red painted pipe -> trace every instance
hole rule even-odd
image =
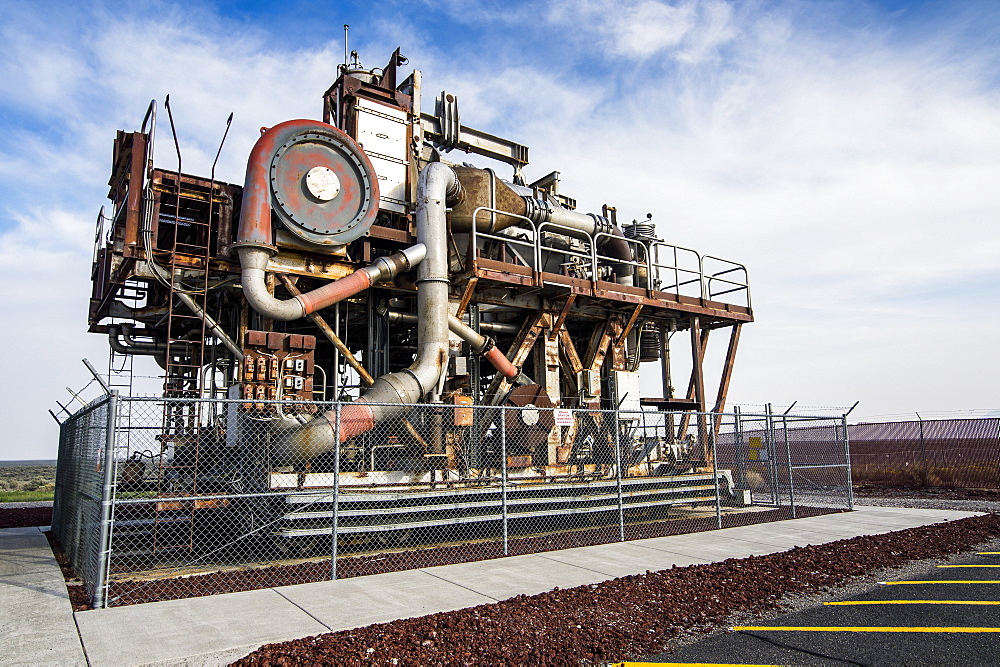
[[[489,351],[484,354],[484,358],[488,360],[501,374],[510,379],[516,378],[519,374],[518,370],[495,345]]]
[[[362,401],[356,401],[351,403],[343,404],[340,411],[340,425],[339,442],[343,443],[352,438],[371,430],[376,426],[372,408]],[[336,410],[331,410],[323,414],[336,430]]]
[[[346,299],[372,286],[372,278],[368,271],[363,269],[329,283],[309,292],[295,297],[302,304],[305,316]]]

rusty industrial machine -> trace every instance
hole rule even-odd
[[[354,519],[342,520],[341,529],[358,532],[435,525],[432,495],[446,483],[456,506],[468,503],[467,524],[493,517],[481,507],[501,466],[528,499],[534,482],[563,480],[600,508],[615,462],[606,452],[617,435],[636,503],[672,502],[705,487],[713,425],[706,413],[723,411],[742,324],[753,320],[744,266],[676,246],[659,237],[650,215],[624,223],[615,206],[583,212],[561,188],[558,170],[528,183],[528,147],[463,125],[456,95],[442,91],[429,111],[423,108],[421,73],[403,73],[406,58],[396,49],[385,68],[365,69],[354,53],[322,98],[322,120],[289,119],[261,130],[241,185],[182,172],[181,149],[164,151],[176,170],[154,164],[153,144],[166,116],[153,102],[138,132],[119,131],[114,143],[109,213],[98,218],[89,329],[108,338],[112,379],[128,391],[135,358],[149,358],[162,375],[162,420],[153,446],[123,465],[118,485],[201,502],[158,503],[156,511],[178,513],[178,521],[154,520],[153,527],[195,521],[207,495],[249,491],[283,492],[277,534],[289,539],[330,531],[317,512],[296,512],[330,482],[335,465],[342,492],[357,491]],[[728,330],[728,347],[718,388],[709,399],[702,366],[710,331]],[[683,340],[692,360],[686,390],[675,394],[671,372],[671,340]],[[663,386],[653,389],[639,384],[639,367],[658,363]],[[639,414],[657,415],[663,428],[653,436],[635,425]],[[192,543],[175,538],[153,540],[164,549]],[[364,499],[374,497],[381,510],[365,517]],[[566,503],[548,509],[537,496],[532,512],[559,511]],[[497,436],[504,419],[504,461]]]

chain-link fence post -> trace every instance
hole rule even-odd
[[[339,490],[341,440],[341,402],[336,402],[335,409],[334,431],[335,435],[334,456],[334,468],[331,511],[331,580],[337,580],[338,534]]]
[[[717,529],[722,529],[721,498],[721,491],[718,470],[718,463],[716,441],[715,435],[716,431],[716,421],[719,416],[715,413],[710,414],[711,424],[711,428],[708,434],[710,440],[712,456],[712,473],[714,481],[715,493],[715,504]]]
[[[929,471],[923,420],[919,413],[914,413],[917,417],[918,421],[922,466],[922,476],[921,483],[923,488],[929,488]]]
[[[768,461],[767,468],[770,479],[770,486],[772,503],[776,508],[780,508],[780,496],[774,428],[772,407],[770,403],[766,404],[765,432],[765,447],[768,454]]]
[[[733,419],[733,439],[734,455],[736,466],[734,482],[737,488],[743,489],[747,488],[747,467],[748,461],[746,444],[744,440],[744,436],[740,408],[739,406],[734,406]]]
[[[795,495],[793,474],[792,459],[788,433],[787,417],[782,415],[783,436],[786,453],[788,471],[789,493],[790,503],[792,518],[797,518],[797,513],[795,499]]]
[[[502,528],[503,556],[509,555],[508,505],[507,504],[508,482],[507,450],[506,407],[500,406],[501,444],[500,460],[501,470],[501,494]]]
[[[114,478],[114,452],[116,440],[116,432],[117,412],[119,395],[117,390],[112,390],[108,399],[108,410],[103,457],[103,479],[98,560],[98,565],[92,605],[95,609],[106,608],[106,590],[110,559],[111,545],[110,543]]]
[[[848,498],[848,510],[854,510],[854,496],[853,491],[852,468],[847,420],[846,413],[841,419],[843,434],[843,439],[846,474],[846,482]]]
[[[622,477],[622,461],[620,435],[620,425],[617,412],[604,413],[611,418],[614,431],[614,438],[616,461],[616,481],[619,527],[619,540],[625,542],[623,500]]]

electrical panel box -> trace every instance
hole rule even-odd
[[[241,367],[242,398],[254,401],[286,401],[290,403],[289,407],[275,403],[251,402],[243,403],[244,409],[274,413],[281,407],[281,411],[299,413],[316,411],[316,407],[298,402],[313,400],[314,353],[317,339],[313,336],[259,331],[246,331],[244,357]]]
[[[584,398],[589,399],[599,398],[601,395],[601,378],[599,372],[588,370],[584,370],[580,372],[580,381],[579,385]]]
[[[628,412],[639,412],[641,409],[640,401],[639,374],[636,372],[620,371],[612,371],[611,378],[615,385],[614,396],[619,405],[620,410]]]

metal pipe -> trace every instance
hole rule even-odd
[[[469,344],[474,352],[483,356],[503,375],[511,380],[520,374],[519,369],[510,362],[496,346],[495,341],[491,338],[483,336],[454,316],[449,314],[448,319],[449,329]]]
[[[503,545],[503,550],[504,556],[509,555],[508,514],[508,470],[507,447],[507,431],[506,427],[507,415],[505,406],[500,406],[501,448],[501,459],[500,463],[501,467],[501,490]]]
[[[848,495],[848,510],[854,510],[854,500],[852,472],[850,450],[850,446],[847,419],[850,410],[842,416],[841,421],[843,432],[844,451],[846,474],[846,484]]]
[[[108,328],[109,342],[110,346],[116,353],[126,355],[146,355],[150,356],[164,353],[166,348],[165,344],[161,342],[156,342],[149,344],[144,344],[134,343],[126,345],[119,340],[119,336],[123,333],[122,329],[126,326],[131,325],[124,325],[110,324]],[[128,342],[127,336],[125,341]]]
[[[788,429],[787,418],[785,414],[781,415],[783,431],[783,436],[786,452],[786,456],[788,468],[789,492],[790,503],[792,518],[797,518],[797,512],[795,500],[794,480],[793,473],[794,474],[788,434]]]
[[[113,504],[115,493],[115,466],[114,451],[116,444],[117,417],[119,396],[118,390],[110,390],[108,400],[108,412],[105,427],[105,436],[103,458],[103,477],[99,533],[98,562],[92,605],[95,610],[107,607],[106,586],[110,564]]]
[[[480,332],[492,333],[515,334],[520,330],[520,325],[498,322],[480,321],[479,328]],[[415,324],[419,322],[419,318],[418,314],[389,310],[387,313],[388,322],[392,323]]]
[[[316,313],[312,313],[307,316],[309,320],[315,324],[333,345],[338,353],[343,354],[348,364],[358,373],[361,380],[367,387],[374,383],[374,379],[356,358],[346,345],[327,323],[323,317]],[[277,274],[285,288],[294,296],[299,296],[301,293],[286,274]]]
[[[198,305],[191,296],[183,292],[176,292],[178,298],[203,321],[212,334],[222,342],[233,354],[238,360],[242,360],[244,356],[242,349],[225,333],[215,320]]]
[[[293,432],[285,439],[290,455],[296,458],[308,458],[330,450],[342,442],[373,429],[378,422],[403,416],[409,405],[416,403],[429,394],[436,398],[437,388],[448,358],[448,269],[446,205],[460,194],[461,189],[454,171],[443,163],[431,163],[420,174],[418,181],[416,228],[418,241],[426,248],[426,258],[418,265],[417,290],[419,320],[417,353],[413,363],[405,370],[380,376],[362,396],[353,402],[338,408],[339,421],[332,410]]]
[[[351,297],[377,283],[391,280],[398,274],[409,270],[421,263],[426,255],[426,247],[421,242],[411,247],[387,257],[379,257],[371,264],[343,278],[329,283],[307,293],[301,293],[288,300],[277,299],[268,291],[266,283],[266,269],[270,254],[270,250],[257,246],[243,246],[238,249],[241,262],[241,282],[246,299],[256,311],[270,319],[285,321],[298,319]]]
[[[564,228],[567,235],[590,240],[600,234],[604,235],[596,243],[606,255],[620,261],[614,264],[619,284],[632,285],[634,281],[633,276],[635,271],[633,254],[622,231],[605,217],[594,214],[585,214],[563,208],[549,201],[525,197],[527,217],[537,224],[549,223]]]

